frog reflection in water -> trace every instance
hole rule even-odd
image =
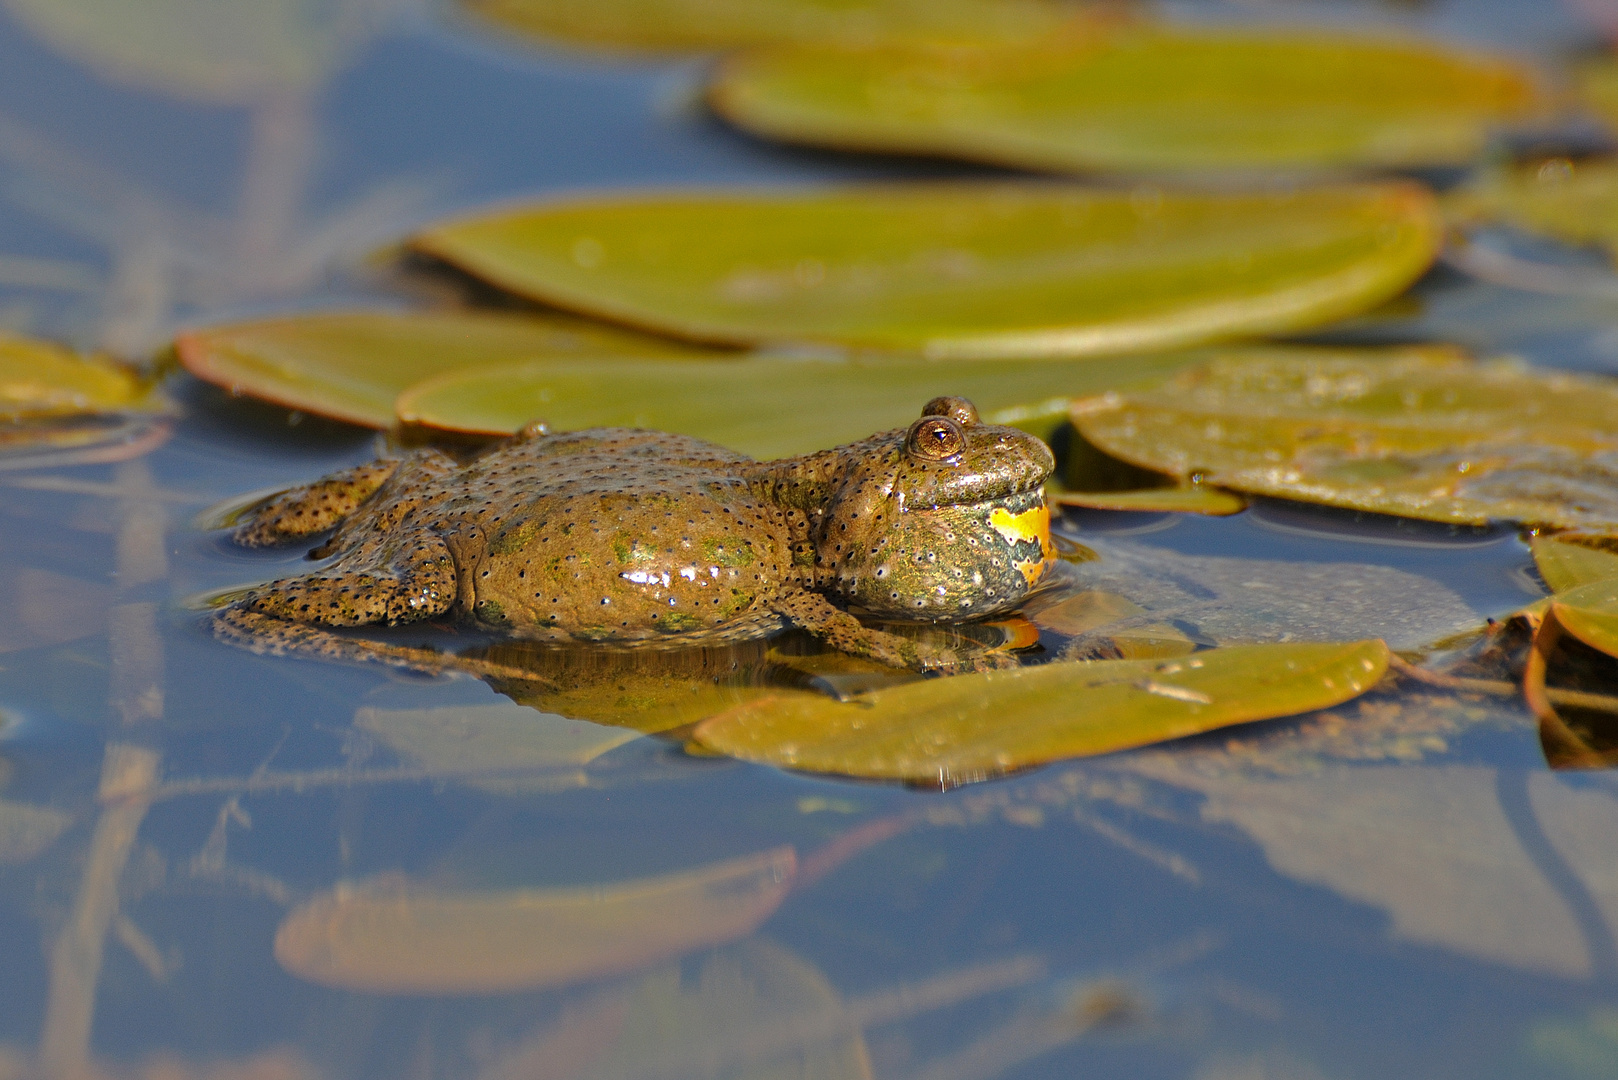
[[[1015,664],[999,653],[970,657],[862,625],[844,606],[887,621],[961,622],[1013,608],[1034,588],[1053,554],[1042,486],[1054,467],[1049,448],[1021,430],[982,423],[969,400],[941,396],[911,426],[810,455],[761,463],[695,438],[643,430],[608,428],[551,434],[538,424],[464,466],[435,449],[361,466],[279,495],[252,510],[234,534],[238,543],[256,547],[291,542],[337,528],[310,557],[334,560],[315,572],[258,586],[215,614],[215,632],[225,640],[267,653],[301,652],[434,669],[454,665],[431,650],[361,640],[326,629],[457,617],[522,638],[556,642],[608,642],[630,647],[708,645],[764,636],[795,624],[840,650],[916,671]]]

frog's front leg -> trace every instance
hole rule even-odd
[[[806,591],[792,591],[777,598],[771,606],[781,615],[836,649],[893,666],[921,672],[945,672],[979,670],[1018,666],[1016,657],[984,650],[965,653],[916,642],[901,636],[865,627],[853,616],[832,604],[820,594]]]
[[[376,492],[400,466],[400,460],[380,460],[329,475],[312,483],[281,492],[253,508],[232,534],[234,541],[242,546],[258,548],[288,543],[323,532],[338,525]]]

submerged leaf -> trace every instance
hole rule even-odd
[[[1601,537],[1589,537],[1575,534],[1539,535],[1532,538],[1531,549],[1537,570],[1553,593],[1561,593],[1585,585],[1618,578],[1618,552],[1600,545]]]
[[[1052,582],[1117,594],[1144,608],[1152,621],[1181,627],[1205,643],[1228,644],[1255,642],[1338,641],[1349,636],[1378,637],[1396,649],[1418,649],[1483,628],[1485,618],[1454,591],[1427,577],[1383,565],[1345,562],[1303,562],[1185,554],[1146,542],[1088,537],[1100,559],[1076,564],[1064,563],[1053,572]]]
[[[329,75],[372,28],[377,5],[370,0],[183,0],[3,0],[12,13],[39,36],[102,75],[205,103],[238,104],[253,102],[274,93],[307,90]]]
[[[39,854],[53,843],[72,822],[71,816],[59,810],[0,799],[0,864],[24,862]]]
[[[369,992],[401,994],[480,994],[558,986],[640,969],[698,948],[724,943],[750,934],[784,900],[797,866],[793,848],[784,847],[665,876],[577,888],[452,892],[388,880],[340,888],[303,903],[286,917],[275,936],[275,958],[291,974],[322,985]]]
[[[1058,0],[466,0],[467,6],[477,14],[512,29],[587,45],[656,50],[711,50],[768,43],[858,41],[891,38],[942,40],[989,40],[1035,36],[1058,30],[1072,18],[1073,7]]]
[[[130,369],[101,357],[86,357],[51,343],[13,336],[0,332],[0,423],[159,410],[163,406],[153,387]]]
[[[1152,621],[1147,610],[1120,595],[1096,589],[1087,589],[1053,603],[1044,602],[1045,596],[1037,597],[1023,609],[1035,627],[1073,639],[1084,638],[1095,639],[1122,659],[1145,659],[1181,656],[1195,651],[1197,644],[1182,631],[1164,621]]]
[[[420,709],[359,708],[354,725],[378,738],[399,754],[447,777],[485,772],[552,771],[583,766],[603,754],[640,736],[636,731],[571,720],[511,702],[498,704],[454,706]],[[496,792],[518,792],[569,784],[553,775],[531,780],[512,778],[473,780],[477,786]]]
[[[680,336],[736,344],[803,341],[922,352],[935,359],[1076,356],[1167,347],[1226,337],[1299,330],[1364,310],[1404,290],[1432,261],[1440,235],[1434,204],[1424,189],[1408,183],[1329,186],[1278,193],[1122,191],[1030,183],[939,183],[872,186],[810,193],[661,195],[558,202],[445,223],[416,236],[414,246],[526,297]]]
[[[556,1023],[525,1039],[479,1074],[480,1080],[521,1080],[557,1076],[556,1062],[568,1061],[567,1080],[647,1080],[670,1077],[711,1077],[715,1080],[870,1080],[871,1070],[864,1042],[844,1003],[820,971],[799,956],[772,942],[757,938],[714,952],[698,965],[677,965],[649,973],[634,983],[606,992],[589,1004],[567,1010]]]
[[[1607,159],[1555,159],[1491,169],[1445,198],[1444,210],[1458,224],[1498,223],[1545,235],[1570,243],[1598,245],[1611,252],[1618,248],[1618,161]]]
[[[1089,444],[1132,465],[1239,491],[1441,522],[1477,524],[1500,519],[1558,527],[1598,526],[1618,521],[1618,385],[1610,380],[1537,372],[1506,363],[1476,364],[1446,347],[1415,347],[1377,352],[1297,349],[1264,357],[1227,355],[1141,388],[1075,401],[1072,421]]]
[[[710,100],[720,114],[743,128],[773,138],[849,149],[934,154],[1052,171],[1237,170],[1460,165],[1479,153],[1492,127],[1543,112],[1547,104],[1531,73],[1519,65],[1415,42],[1299,32],[1180,30],[1126,25],[1088,34],[1048,35],[1032,41],[941,46],[895,43],[749,50],[725,62],[710,89]]]
[[[563,314],[500,315],[455,313],[405,314],[375,311],[347,311],[292,316],[200,328],[180,334],[174,347],[189,372],[232,391],[365,426],[385,428],[394,424],[394,399],[413,384],[436,375],[469,367],[548,358],[577,357],[685,358],[714,356],[716,352],[654,338]]]
[[[1178,659],[1065,662],[924,681],[868,694],[849,702],[767,701],[745,705],[699,725],[694,736],[699,745],[738,758],[812,771],[863,777],[949,784],[967,782],[1061,758],[1107,753],[1253,721],[1329,707],[1355,697],[1381,678],[1390,655],[1382,641],[1340,644],[1247,645],[1211,650]]]
[[[944,393],[970,398],[990,422],[1001,422],[995,411],[1040,396],[1098,390],[1149,371],[1170,371],[1186,363],[1186,357],[1157,356],[1130,360],[930,362],[916,359],[692,361],[677,364],[635,361],[554,361],[472,369],[426,380],[400,395],[397,406],[401,421],[432,427],[493,434],[511,433],[537,417],[559,430],[618,425],[656,429],[701,437],[761,459],[811,452],[864,438],[874,432],[909,425],[925,402]]]

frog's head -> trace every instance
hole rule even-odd
[[[1045,443],[1019,429],[982,423],[971,401],[943,396],[928,403],[912,426],[849,447],[861,456],[849,463],[827,505],[816,553],[822,581],[853,604],[884,618],[923,621],[958,621],[1006,610],[1021,601],[1043,574],[1053,554],[1043,487],[1055,464]]]

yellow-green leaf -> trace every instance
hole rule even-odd
[[[494,434],[511,433],[537,417],[559,430],[618,425],[649,428],[697,436],[762,459],[816,451],[911,423],[927,400],[944,393],[970,398],[990,421],[1001,408],[1040,396],[1094,392],[1152,371],[1168,372],[1188,362],[1185,356],[1154,356],[1129,360],[1033,361],[927,361],[911,358],[828,360],[763,359],[667,362],[558,360],[472,369],[423,381],[401,395],[396,405],[401,421],[433,427]]]
[[[405,314],[371,311],[348,311],[290,316],[195,329],[180,335],[175,344],[180,359],[193,375],[231,390],[294,408],[380,429],[393,425],[395,398],[411,385],[438,374],[472,366],[557,357],[711,358],[716,353],[560,314],[505,315],[449,313]]]
[[[812,771],[862,777],[953,784],[967,782],[1061,758],[1101,754],[1213,730],[1229,725],[1325,708],[1353,698],[1381,679],[1390,655],[1381,640],[1341,644],[1246,645],[1210,650],[1178,659],[1065,662],[924,681],[861,696],[850,702],[766,701],[745,705],[697,726],[694,738],[701,746],[742,759]]]
[[[55,344],[0,333],[0,423],[155,410],[163,407],[151,384],[130,369],[104,358],[82,356]]]
[[[1473,363],[1455,351],[1433,346],[1393,350],[1278,350],[1267,357],[1228,355],[1145,386],[1075,401],[1072,421],[1089,444],[1132,465],[1235,490],[1434,521],[1478,524],[1497,519],[1566,528],[1618,523],[1618,482],[1609,461],[1618,449],[1618,384],[1608,379],[1538,372],[1508,363]]]
[[[1598,245],[1612,251],[1618,248],[1618,161],[1607,159],[1570,160],[1562,157],[1548,160],[1499,167],[1486,171],[1444,199],[1445,212],[1458,224],[1498,223],[1545,235],[1571,243]]]
[[[640,736],[637,731],[572,720],[511,702],[495,704],[411,709],[360,708],[355,715],[355,726],[377,737],[400,755],[448,778],[530,770],[544,775],[531,779],[511,777],[473,779],[475,785],[495,792],[518,792],[582,784],[583,772],[569,778],[566,771],[581,769],[595,758]]]
[[[789,889],[797,865],[793,848],[784,847],[683,872],[644,879],[560,889],[450,891],[390,880],[341,887],[302,903],[287,916],[275,935],[275,958],[291,974],[323,985],[368,992],[402,994],[480,994],[558,986],[644,968],[695,949],[724,943],[748,935],[776,909]]]
[[[1618,552],[1600,544],[1604,537],[1588,537],[1578,534],[1536,535],[1531,542],[1532,555],[1539,573],[1553,593],[1562,593],[1580,586],[1618,578]]]
[[[1046,36],[1031,41],[933,46],[891,42],[841,47],[781,47],[747,51],[725,62],[710,89],[710,100],[721,115],[752,132],[780,139],[851,149],[943,155],[1055,171],[1192,171],[1460,165],[1474,158],[1494,127],[1544,111],[1547,103],[1532,74],[1519,65],[1413,41],[1303,32],[1177,30],[1128,24],[1105,32]]]
[[[802,341],[921,352],[933,358],[1078,356],[1174,346],[1221,338],[1299,330],[1364,310],[1404,290],[1432,261],[1441,230],[1428,192],[1409,183],[1326,186],[1281,192],[1122,191],[1050,184],[965,182],[868,186],[812,192],[645,195],[550,203],[444,223],[417,235],[412,244],[513,292],[567,308],[697,340],[743,344]]]
[[[1214,516],[1229,516],[1247,509],[1247,500],[1237,493],[1206,485],[1189,485],[1156,487],[1136,490],[1091,492],[1061,490],[1051,494],[1052,501],[1059,505],[1091,509],[1156,512],[1186,512]]]
[[[544,37],[595,46],[655,50],[708,50],[781,42],[858,42],[876,39],[983,40],[1037,36],[1057,31],[1073,17],[1074,6],[1056,0],[465,0],[471,11],[503,26]]]

